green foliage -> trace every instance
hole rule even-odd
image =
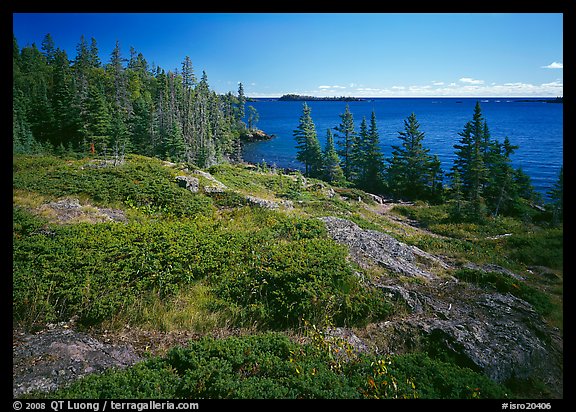
[[[305,102],[303,105],[303,113],[300,118],[298,128],[293,132],[297,145],[297,150],[296,159],[305,165],[305,172],[306,176],[315,177],[320,177],[322,174],[322,152],[313,121],[311,117],[311,109]]]
[[[359,283],[346,259],[346,252],[344,248],[326,239],[305,239],[308,234],[290,235],[301,240],[270,244],[265,247],[250,246],[249,264],[219,276],[215,287],[216,294],[229,304],[238,306],[244,324],[254,322],[272,328],[296,327],[301,317],[316,320],[329,316],[338,324],[357,324],[373,319],[381,319],[390,312],[391,307],[376,290],[367,289]]]
[[[200,82],[196,82],[190,57],[186,56],[181,74],[156,67],[150,69],[143,55],[131,48],[130,59],[124,59],[118,41],[111,54],[110,61],[103,65],[98,56],[99,52],[94,38],[90,46],[82,35],[77,46],[77,55],[73,61],[69,61],[66,52],[58,49],[48,34],[41,53],[35,44],[19,49],[14,37],[13,63],[14,73],[13,79],[14,153],[38,153],[53,146],[57,151],[70,150],[86,155],[93,150],[101,156],[116,148],[143,155],[151,155],[173,160],[184,159],[204,167],[232,158],[239,160],[241,153],[238,147],[234,147],[233,140],[246,127],[243,122],[245,97],[240,94],[237,99],[231,94],[220,96],[209,89],[205,72]]]
[[[135,210],[129,223],[76,224],[70,225],[47,224],[18,207],[14,208],[14,321],[30,326],[48,321],[66,320],[75,313],[85,325],[99,324],[119,316],[136,320],[140,316],[127,316],[131,309],[141,313],[142,303],[154,295],[175,305],[201,279],[213,301],[202,309],[227,315],[231,323],[277,328],[296,326],[302,314],[314,320],[330,314],[338,324],[356,324],[385,317],[390,310],[388,303],[376,291],[362,285],[346,260],[346,250],[327,238],[324,225],[318,220],[247,206],[243,196],[230,192],[208,196],[191,193],[174,183],[174,172],[158,161],[131,155],[123,165],[95,167],[88,160],[65,162],[58,158],[19,156],[14,159],[14,187],[23,193],[27,191],[54,198],[73,195],[97,201],[101,206],[118,205]],[[283,176],[256,174],[263,185],[276,189]],[[220,172],[232,177],[230,167],[219,167]],[[213,213],[213,203],[221,209],[219,220]],[[161,309],[168,317],[172,310],[169,305]],[[186,321],[166,321],[182,325]]]
[[[295,343],[282,334],[272,333],[217,339],[205,337],[186,346],[171,349],[164,358],[152,358],[127,369],[108,371],[100,375],[92,375],[79,380],[68,387],[48,394],[39,394],[40,397],[67,398],[208,398],[277,399],[281,398],[316,399],[392,398],[505,398],[506,393],[503,387],[468,369],[431,359],[425,355],[379,356],[355,354],[344,341],[327,340],[322,332],[312,330],[310,344]]]
[[[387,171],[388,185],[393,195],[402,198],[406,198],[414,200],[419,199],[432,199],[438,190],[438,176],[441,172],[438,167],[434,169],[434,157],[429,154],[429,149],[424,147],[422,142],[424,138],[424,133],[419,130],[420,125],[416,119],[416,115],[413,112],[404,122],[404,130],[398,133],[398,137],[402,143],[399,145],[393,145],[392,157],[390,160],[390,166]]]
[[[157,160],[133,155],[128,157],[125,163],[114,166],[109,164],[101,168],[98,161],[83,161],[67,163],[56,157],[43,157],[15,156],[13,164],[13,188],[24,189],[55,197],[72,196],[82,196],[90,198],[100,204],[122,204],[149,214],[166,214],[177,217],[192,216],[202,213],[207,214],[212,213],[212,200],[208,197],[192,193],[179,187],[175,181],[173,172]]]

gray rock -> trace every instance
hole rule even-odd
[[[348,246],[351,258],[359,264],[364,266],[366,258],[396,273],[412,277],[435,278],[436,276],[430,272],[419,267],[416,260],[415,249],[420,257],[425,257],[427,254],[417,248],[410,246],[398,241],[391,236],[384,233],[373,230],[364,230],[354,223],[345,219],[333,217],[324,217],[320,218],[325,224],[329,235],[337,242]]]
[[[289,209],[293,208],[293,202],[289,200],[282,200],[278,202],[270,200],[259,198],[254,196],[248,195],[246,198],[250,204],[267,209],[279,209],[281,206]]]
[[[199,190],[199,182],[198,178],[182,175],[180,176],[176,176],[176,181],[180,187],[190,190],[193,193],[197,193]]]
[[[101,372],[110,368],[123,368],[134,364],[141,359],[129,345],[117,345],[105,344],[85,334],[60,326],[56,326],[35,334],[27,334],[15,332],[13,338],[13,396],[16,397],[32,391],[52,391],[81,377],[96,372]]]
[[[377,328],[373,327],[372,336],[380,336],[378,351],[386,353],[400,353],[416,349],[421,350],[432,342],[459,360],[461,364],[483,373],[497,382],[529,380],[535,378],[544,382],[554,391],[553,397],[562,397],[563,383],[563,359],[562,338],[559,330],[549,327],[530,304],[512,295],[486,291],[466,282],[433,280],[426,284],[395,284],[392,278],[383,283],[375,282],[375,286],[399,300],[404,302],[409,310],[409,315],[383,322]]]
[[[402,278],[389,276],[367,282],[373,287],[378,288],[391,298],[404,304],[408,313],[368,327],[361,333],[352,334],[342,330],[338,333],[343,336],[350,336],[357,348],[367,347],[378,353],[402,353],[411,351],[443,348],[463,365],[483,373],[497,382],[537,380],[545,383],[551,392],[552,397],[561,398],[563,393],[563,347],[561,333],[548,325],[529,303],[512,295],[495,292],[452,278],[440,278],[416,265],[423,260],[446,269],[452,268],[446,262],[413,246],[409,246],[382,232],[361,229],[354,223],[344,219],[332,217],[319,218],[325,223],[328,233],[336,242],[346,245],[349,249],[351,258],[361,265],[368,259],[396,273],[418,278],[425,278],[425,281],[403,282]],[[497,271],[521,281],[521,277],[499,266],[487,264],[482,266],[471,264],[464,267],[487,271]]]

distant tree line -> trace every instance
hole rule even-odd
[[[231,93],[220,95],[210,89],[206,72],[197,79],[190,57],[186,56],[182,62],[181,70],[166,71],[158,66],[152,68],[142,54],[131,47],[128,57],[123,56],[118,41],[106,63],[100,61],[98,47],[94,38],[89,42],[82,36],[76,48],[76,57],[70,61],[67,53],[56,46],[50,34],[46,34],[39,50],[35,43],[20,49],[13,36],[13,149],[15,153],[32,153],[46,151],[106,154],[130,152],[175,161],[187,161],[204,168],[226,160],[239,160],[241,156],[241,135],[247,127],[243,122],[245,98],[241,83],[236,96]]]
[[[448,174],[443,171],[438,156],[430,153],[423,143],[425,136],[414,113],[404,120],[404,129],[398,132],[399,145],[392,145],[391,158],[385,159],[381,149],[374,110],[368,123],[364,117],[357,132],[353,116],[348,105],[340,116],[341,122],[332,129],[327,130],[326,146],[322,152],[311,114],[311,108],[305,103],[298,127],[294,132],[298,160],[304,164],[306,176],[320,178],[337,185],[351,185],[366,191],[405,200],[422,200],[434,203],[450,203],[451,218],[458,220],[478,220],[490,215],[494,216],[503,215],[519,216],[541,201],[539,194],[535,192],[529,178],[521,169],[512,168],[510,157],[519,146],[512,145],[507,136],[502,143],[492,137],[478,101],[471,119],[458,134],[460,138],[455,146],[455,161]],[[557,182],[548,193],[550,200],[548,207],[552,212],[554,221],[562,220],[563,204],[563,168]],[[447,176],[448,186],[443,185]]]

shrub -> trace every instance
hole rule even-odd
[[[380,319],[390,312],[390,306],[378,291],[365,288],[354,275],[351,267],[346,260],[346,250],[328,239],[305,239],[296,241],[271,244],[263,248],[252,248],[249,262],[236,270],[221,274],[214,282],[216,295],[233,305],[241,307],[245,322],[257,320],[260,324],[275,328],[296,326],[301,316],[311,320],[323,319],[327,314],[340,324],[365,322],[371,319]]]
[[[356,398],[499,398],[507,397],[504,388],[476,372],[431,359],[425,355],[379,356],[356,354],[336,361],[338,345],[329,347],[317,341],[310,344],[298,344],[278,332],[219,339],[205,337],[184,347],[173,348],[162,358],[153,358],[123,370],[113,370],[83,378],[68,387],[49,394],[38,394],[38,397],[73,398],[267,398],[349,399]]]

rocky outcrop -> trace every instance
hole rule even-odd
[[[271,139],[274,138],[274,135],[270,135],[261,130],[257,129],[249,129],[251,130],[247,130],[240,136],[243,141],[248,142],[266,141]]]
[[[54,390],[83,376],[97,372],[101,372],[112,367],[123,368],[132,365],[141,359],[130,345],[116,345],[103,343],[85,334],[71,330],[67,325],[52,325],[48,329],[34,334],[25,334],[21,332],[13,332],[13,397],[35,391],[45,392]]]
[[[175,179],[180,188],[181,187],[189,190],[193,193],[198,193],[199,189],[199,182],[198,178],[193,177],[189,176],[181,175],[176,177]]]
[[[540,380],[555,390],[554,397],[562,397],[562,383],[563,359],[562,338],[559,331],[548,326],[530,304],[512,295],[482,289],[465,282],[435,280],[425,285],[409,284],[397,284],[396,280],[388,279],[384,282],[377,282],[373,284],[394,299],[405,303],[409,311],[407,316],[372,325],[363,337],[368,342],[376,342],[378,352],[395,353],[442,348],[445,353],[458,360],[460,364],[481,372],[497,382]]]
[[[293,209],[293,202],[289,200],[282,200],[278,202],[270,200],[260,198],[253,196],[249,195],[245,197],[249,203],[249,204],[267,209],[279,209],[281,206],[288,209]]]
[[[383,276],[379,279],[366,281],[370,286],[378,288],[390,298],[404,305],[407,312],[383,322],[372,324],[362,330],[350,331],[338,331],[341,336],[353,338],[353,345],[365,351],[366,346],[375,353],[404,353],[414,351],[439,351],[455,360],[462,365],[483,373],[497,382],[524,381],[534,380],[543,382],[552,392],[546,395],[561,399],[563,391],[563,349],[561,333],[548,325],[529,303],[509,293],[505,294],[464,282],[448,276],[437,276],[419,266],[420,261],[425,260],[449,270],[449,265],[440,259],[412,246],[406,245],[381,232],[362,229],[352,222],[340,218],[326,217],[321,219],[325,222],[328,233],[334,240],[348,246],[351,258],[360,264],[372,261],[395,273],[423,279],[417,282],[403,282],[400,276]],[[496,271],[520,281],[524,279],[503,268],[493,265],[469,265],[463,266],[479,270]]]
[[[123,211],[119,209],[103,208],[99,208],[89,204],[81,205],[79,199],[75,198],[65,198],[60,200],[44,204],[39,207],[39,211],[50,220],[60,223],[68,223],[89,222],[94,223],[111,221],[126,222],[127,220]]]
[[[361,266],[365,265],[367,261],[371,261],[393,272],[410,277],[435,278],[434,274],[423,268],[417,261],[417,257],[430,260],[437,260],[432,256],[417,248],[407,245],[384,233],[373,230],[364,230],[354,223],[345,219],[333,217],[323,217],[319,219],[325,223],[329,235],[337,242],[346,245],[349,249],[351,258]]]
[[[223,193],[228,189],[227,186],[215,178],[209,173],[201,170],[194,170],[193,173],[203,177],[213,183],[209,185],[204,185],[204,193]]]

